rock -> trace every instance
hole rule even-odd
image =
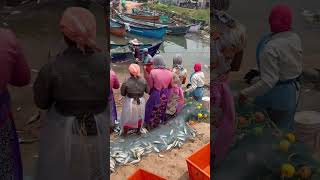
[[[308,70],[304,70],[302,74],[302,77],[304,81],[311,82],[319,82],[320,80],[320,74],[319,70],[315,69],[306,69]]]

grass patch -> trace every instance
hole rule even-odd
[[[167,5],[159,3],[156,4],[146,3],[145,6],[151,8],[151,9],[160,10],[167,12],[174,12],[179,15],[184,16],[186,16],[194,18],[195,20],[199,20],[206,21],[208,24],[210,17],[210,10],[208,9],[192,9],[179,7],[177,6]]]

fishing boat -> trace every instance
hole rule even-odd
[[[124,62],[129,61],[134,59],[133,53],[131,48],[131,44],[113,44],[112,42],[111,47],[111,53],[112,61],[113,63]],[[153,56],[158,53],[159,49],[163,42],[162,41],[154,44],[143,44],[139,45],[139,47],[141,55],[143,54],[143,49],[146,48],[147,48],[150,55]]]
[[[155,24],[154,26],[145,22],[144,23],[124,16],[119,16],[122,18],[118,18],[117,22],[126,26],[127,29],[130,33],[145,37],[159,39],[163,39],[166,34],[167,30],[167,25],[161,25]]]
[[[158,21],[160,20],[160,16],[158,15],[149,14],[143,13],[140,13],[136,14],[125,14],[129,17],[133,19],[141,20],[152,21]]]
[[[189,30],[191,25],[180,25],[182,26],[176,25],[169,25],[168,27],[167,34],[172,35],[185,35]]]
[[[110,19],[110,33],[113,35],[120,37],[124,37],[126,34],[126,30],[125,25],[119,23],[115,20],[114,19]]]

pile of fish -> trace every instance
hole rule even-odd
[[[175,127],[170,127],[169,131],[167,125],[162,126],[163,130],[165,129],[166,133],[160,132],[162,133],[156,132],[150,132],[141,136],[135,136],[135,139],[120,139],[116,144],[111,142],[110,157],[110,168],[111,172],[115,172],[116,165],[136,164],[141,161],[142,156],[152,153],[159,153],[164,151],[168,151],[174,148],[181,148],[184,143],[188,140],[194,140],[196,134],[195,130],[190,127],[184,123],[184,125],[179,125]],[[159,154],[159,157],[163,157],[163,155]]]

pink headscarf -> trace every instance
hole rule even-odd
[[[198,63],[194,65],[194,71],[197,72],[201,71],[201,65],[202,64]]]
[[[277,33],[280,32],[290,31],[291,30],[292,22],[292,12],[290,8],[286,5],[277,5],[273,7],[269,17],[269,23],[271,32]]]
[[[129,66],[129,70],[130,74],[134,76],[135,77],[139,77],[140,75],[140,66],[136,64],[132,64]]]
[[[64,11],[63,15],[60,22],[60,28],[64,35],[70,39],[71,40],[77,43],[78,47],[84,51],[86,46],[93,49],[97,51],[101,51],[101,49],[97,47],[96,42],[96,23],[95,16],[88,10],[84,8],[78,7],[70,7]]]

